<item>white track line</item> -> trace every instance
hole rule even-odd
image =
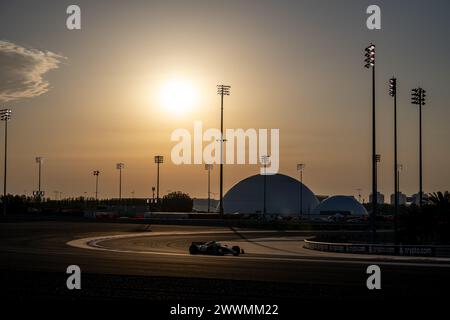
[[[245,256],[233,257],[209,256],[203,255],[202,258],[220,258],[225,259],[234,258],[250,260],[270,261],[307,262],[335,263],[344,264],[371,264],[422,267],[435,267],[450,268],[450,259],[446,258],[427,258],[388,256],[373,256],[350,254],[343,254],[342,259],[335,259],[337,257],[320,259],[307,257],[298,255],[298,258],[278,257],[269,257]],[[139,237],[175,236],[184,235],[226,234],[233,234],[237,232],[223,229],[223,231],[183,231],[142,233],[124,234],[96,237],[92,237],[73,240],[66,243],[67,245],[78,248],[123,253],[169,256],[192,257],[192,255],[185,253],[178,253],[151,251],[140,251],[117,249],[108,248],[99,244],[103,241]],[[280,233],[279,231],[261,230],[251,230],[247,231],[240,231],[243,233]],[[294,233],[297,231],[284,231],[282,233]],[[390,259],[388,261],[379,259]],[[437,264],[432,262],[443,262]],[[311,251],[315,253],[321,251]]]

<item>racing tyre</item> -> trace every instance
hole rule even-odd
[[[191,254],[197,254],[198,252],[198,247],[196,245],[192,244],[191,245],[189,248],[190,255]]]

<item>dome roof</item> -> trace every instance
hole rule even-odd
[[[352,196],[336,195],[337,196],[332,196],[322,201],[314,210],[314,214],[326,215],[343,214],[347,214],[359,216],[368,214],[367,210]]]
[[[294,178],[282,174],[266,175],[266,210],[267,214],[275,214],[298,215],[300,206],[300,194],[302,194],[302,204],[303,214],[307,214],[312,213],[313,209],[320,203],[311,190]],[[264,205],[264,175],[254,175],[240,181],[229,190],[224,197],[224,213],[243,213],[247,214],[262,213]]]

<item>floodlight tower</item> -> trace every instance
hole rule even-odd
[[[116,165],[116,169],[119,170],[119,202],[122,198],[122,168],[123,170],[125,166],[124,163],[117,163]]]
[[[393,76],[389,81],[389,95],[393,97],[394,111],[394,214],[395,212],[394,218],[395,240],[397,242],[397,222],[399,202],[398,177],[398,169],[397,146],[397,79]]]
[[[399,205],[400,197],[401,194],[400,189],[400,174],[404,167],[403,164],[397,164],[396,171],[396,179],[397,185],[396,187],[398,194],[396,194],[396,199],[398,203],[397,205]],[[398,214],[396,214],[394,218],[394,236],[395,242],[397,245],[398,241]]]
[[[9,109],[1,109],[0,112],[0,120],[5,122],[5,138],[4,149],[5,153],[4,158],[4,177],[3,204],[3,215],[6,215],[6,204],[7,198],[6,200],[7,190],[7,143],[8,123],[11,119],[11,115],[12,111]]]
[[[160,181],[160,163],[161,165],[164,161],[164,157],[160,155],[158,155],[154,157],[154,161],[157,165],[157,196],[156,200],[159,205],[159,199]]]
[[[95,198],[97,202],[98,198],[98,181],[100,172],[99,170],[95,170],[94,172],[93,170],[93,174],[96,178],[94,179],[96,179],[95,190]]]
[[[42,157],[36,157],[35,160],[37,164],[38,162],[38,190],[37,194],[40,199],[41,197],[42,195],[43,197],[43,193],[41,189],[41,177],[42,165],[44,158]]]
[[[412,89],[412,99],[411,103],[414,104],[419,105],[419,205],[422,209],[423,201],[423,186],[422,171],[423,173],[422,166],[422,108],[425,104],[426,91],[420,87]]]
[[[155,189],[156,189],[153,185],[152,188],[152,202],[154,205],[155,201]]]
[[[362,190],[361,188],[357,188],[356,190],[358,193],[358,200],[361,204],[362,202],[362,196],[361,194]]]
[[[397,167],[397,189],[400,195],[401,192],[400,191],[400,174],[403,170],[404,169],[404,165],[402,164],[398,164]]]
[[[301,163],[299,164],[297,164],[297,171],[299,171],[300,177],[300,183],[299,202],[299,216],[300,220],[302,218],[303,210],[302,211],[303,203],[303,185],[302,181],[303,179],[303,172],[305,168],[305,164]]]
[[[221,134],[220,143],[220,196],[219,209],[220,215],[224,216],[223,215],[223,162],[223,141],[224,143],[223,134],[223,103],[224,99],[223,99],[225,95],[230,95],[230,88],[232,88],[228,85],[222,85],[217,85],[217,92],[221,97],[221,121],[220,126],[221,126],[220,130]]]
[[[261,161],[264,167],[264,171],[263,184],[264,185],[263,190],[264,194],[263,195],[263,217],[266,218],[267,210],[267,204],[266,199],[267,191],[266,193],[267,187],[267,181],[266,183],[267,174],[266,170],[267,166],[270,162],[270,155],[264,155],[262,156],[261,157]]]
[[[210,173],[213,168],[213,164],[205,164],[205,170],[209,171],[208,172],[208,208],[207,212],[210,213],[210,197],[211,193],[210,188]]]
[[[368,47],[365,48],[365,67],[372,70],[372,212],[370,217],[372,242],[375,242],[376,238],[376,218],[378,209],[377,194],[377,181],[376,168],[377,164],[376,157],[376,122],[375,99],[375,45],[371,43]]]

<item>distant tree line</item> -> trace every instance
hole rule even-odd
[[[77,197],[65,198],[60,200],[56,200],[48,198],[39,199],[23,195],[7,195],[5,199],[1,195],[1,206],[6,200],[7,214],[27,213],[39,211],[42,212],[49,212],[76,211],[83,212],[86,210],[99,210],[106,209],[110,207],[129,206],[133,206],[146,207],[150,210],[154,211],[177,212],[192,212],[193,206],[193,199],[187,194],[180,191],[176,191],[168,194],[161,198],[159,204],[152,203],[148,199],[134,198],[116,199],[118,198],[96,200],[93,198]]]
[[[104,199],[97,201],[91,198],[88,199],[83,197],[67,198],[60,200],[51,200],[47,198],[40,201],[32,197],[28,197],[23,195],[6,195],[6,201],[7,213],[11,214],[41,212],[62,213],[66,212],[71,213],[82,213],[87,210],[101,210],[109,207],[128,206],[148,206],[147,208],[152,211],[179,212],[191,212],[193,208],[193,199],[187,194],[180,191],[176,191],[163,196],[158,204],[152,203],[148,203],[147,199]],[[450,243],[450,195],[448,191],[443,192],[438,192],[427,195],[427,201],[422,208],[413,204],[408,206],[400,205],[398,220],[398,239],[400,243],[407,244],[445,244]],[[389,205],[382,205],[380,209],[385,215],[394,215],[393,206]],[[2,206],[5,199],[1,197]]]

